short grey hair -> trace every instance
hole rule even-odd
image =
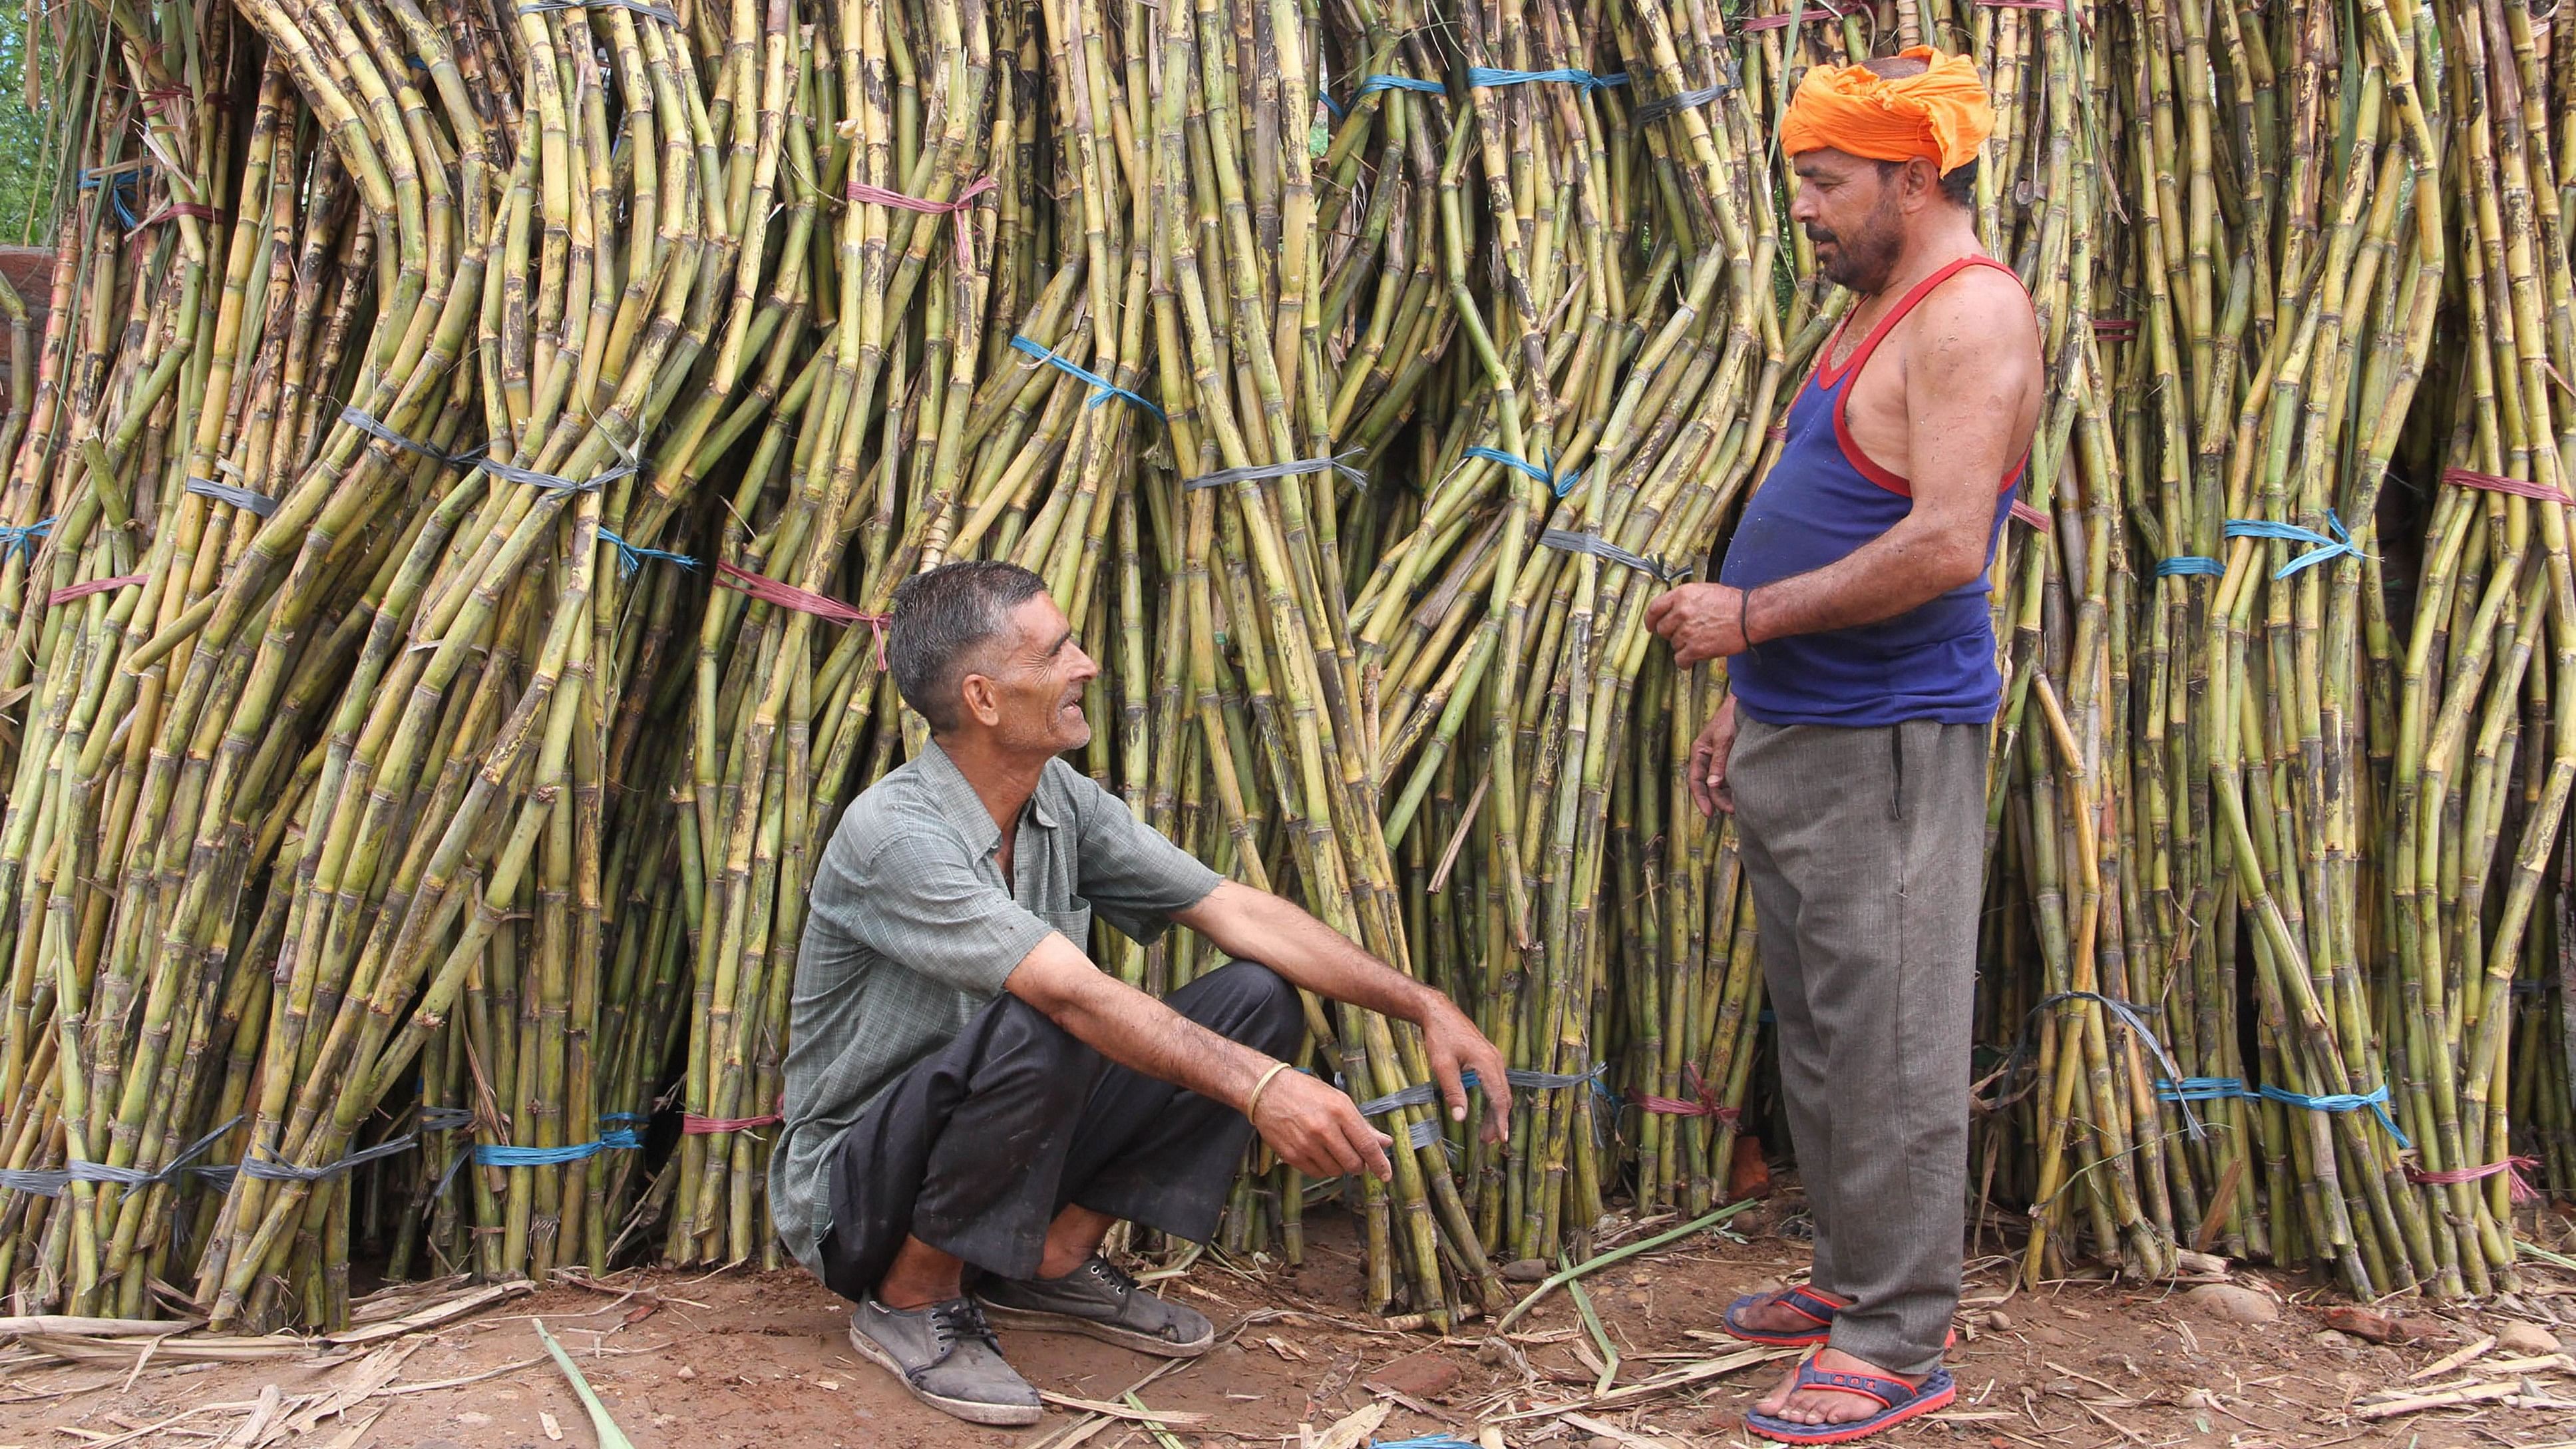
[[[947,734],[961,723],[959,687],[979,651],[1008,632],[1010,612],[1046,590],[1039,575],[1014,563],[958,560],[905,580],[895,591],[887,641],[887,665],[903,700],[926,719],[934,733]]]

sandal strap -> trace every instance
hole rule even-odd
[[[1848,1305],[1835,1302],[1806,1286],[1792,1286],[1772,1295],[1772,1303],[1808,1317],[1819,1325],[1829,1325],[1836,1314]]]
[[[1857,1394],[1876,1400],[1889,1409],[1897,1408],[1919,1396],[1922,1390],[1900,1380],[1878,1375],[1822,1370],[1811,1359],[1801,1364],[1797,1372],[1797,1383],[1800,1388],[1825,1388]]]

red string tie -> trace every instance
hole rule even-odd
[[[1859,0],[1806,0],[1791,11],[1751,18],[1739,23],[1739,32],[1751,33],[1803,24],[1808,20],[1842,19],[1866,13],[1866,5]]]
[[[890,615],[870,613],[840,601],[720,561],[716,562],[717,583],[746,594],[755,599],[840,624],[867,624],[874,634],[876,661],[879,670],[886,668],[885,641]]]
[[[978,196],[997,187],[997,180],[988,174],[969,184],[950,202],[932,202],[854,180],[849,183],[846,194],[850,200],[891,206],[927,215],[951,215],[960,273],[971,273],[973,269],[971,225],[963,215]]]
[[[739,1118],[710,1118],[691,1113],[683,1113],[682,1132],[688,1135],[704,1135],[752,1129],[782,1124],[784,1119],[782,1115],[775,1113]]]
[[[1632,1092],[1629,1100],[1641,1110],[1650,1114],[1689,1118],[1711,1118],[1730,1126],[1740,1118],[1740,1109],[1718,1105],[1714,1086],[1703,1081],[1695,1064],[1686,1063],[1683,1070],[1684,1088],[1695,1095],[1690,1099],[1679,1099]]]
[[[2045,530],[2050,527],[2051,521],[2049,515],[2025,501],[2017,499],[2010,506],[2010,518],[2037,529]]]
[[[2538,1166],[2537,1157],[2517,1155],[2479,1166],[2433,1172],[2408,1169],[2405,1174],[2409,1181],[2432,1185],[2455,1185],[2479,1180],[2502,1173],[2508,1175],[2510,1200],[2517,1203],[2537,1202],[2540,1195],[2524,1176],[2521,1168]]]
[[[57,606],[98,594],[144,583],[148,580],[149,574],[135,574],[99,579],[71,585],[53,592],[48,596],[48,605]]]
[[[2533,481],[2486,474],[2458,468],[2446,468],[2441,476],[2441,481],[2447,484],[2513,495],[2535,500],[2567,505],[2570,501],[2565,492],[2553,486]]]

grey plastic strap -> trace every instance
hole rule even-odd
[[[273,514],[278,506],[277,500],[247,488],[191,475],[185,481],[184,488],[187,493],[198,495],[242,509],[264,518]]]
[[[1648,574],[1661,582],[1670,583],[1691,578],[1693,570],[1688,567],[1670,566],[1657,559],[1631,552],[1594,535],[1558,529],[1546,529],[1539,537],[1540,545],[1570,552],[1591,554]]]
[[[1637,107],[1632,120],[1636,126],[1644,126],[1686,109],[1708,103],[1728,93],[1733,87],[1725,82],[1706,87],[1689,90],[1643,103]]]
[[[353,405],[346,405],[339,415],[339,420],[375,438],[419,455],[457,466],[469,466],[480,458],[488,445],[459,454],[449,454],[395,432],[380,421]]]
[[[677,28],[680,23],[677,13],[672,9],[635,0],[533,0],[517,6],[517,13],[525,15],[595,8],[620,8],[663,22]]]
[[[479,464],[487,475],[507,481],[553,491],[580,493],[596,491],[608,483],[639,472],[638,465],[631,461],[622,462],[587,480],[576,480],[483,458]]]
[[[1338,457],[1309,459],[1221,470],[1186,480],[1182,485],[1185,490],[1196,490],[1240,482],[1297,476],[1331,469],[1352,480],[1364,489],[1367,481],[1365,473],[1342,462],[1341,458],[1356,456],[1346,452]]]

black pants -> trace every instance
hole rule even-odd
[[[831,1166],[832,1226],[819,1246],[826,1285],[852,1302],[872,1297],[908,1235],[994,1274],[1025,1279],[1037,1272],[1049,1224],[1064,1207],[1074,1204],[1194,1242],[1211,1237],[1252,1129],[1242,1114],[1207,1097],[1111,1063],[1027,1003],[1006,994],[985,1007],[956,1038],[908,1070],[839,1140]],[[1272,1056],[1286,1057],[1299,1043],[1304,1021],[1296,990],[1263,965],[1236,960],[1172,992],[1165,1004],[1200,1026]]]

